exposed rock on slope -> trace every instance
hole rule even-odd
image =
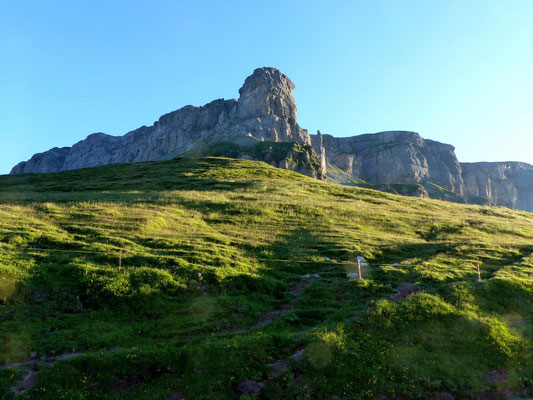
[[[220,142],[205,146],[199,146],[184,155],[187,157],[225,157],[252,160],[261,160],[275,167],[291,170],[318,179],[324,179],[325,177],[321,168],[321,161],[311,145],[301,145],[295,142],[285,142],[261,141],[249,146],[241,146],[232,142]]]
[[[455,155],[453,146],[422,138],[418,133],[401,131],[374,133],[344,138],[336,138],[330,135],[322,135],[324,147],[329,164],[354,177],[376,185],[396,183],[420,183],[429,181],[461,195],[463,188],[460,165]],[[315,150],[319,151],[319,137],[312,135],[313,143]]]
[[[518,162],[479,162],[477,163],[461,163],[462,172],[464,181],[465,193],[471,196],[479,196],[488,198],[491,205],[499,205],[522,210],[533,211],[533,166],[529,164]]]

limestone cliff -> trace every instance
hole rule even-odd
[[[29,161],[23,162],[14,167],[11,173],[54,172],[114,163],[124,163],[168,159],[185,153],[197,147],[208,143],[230,141],[242,146],[253,145],[259,141],[294,142],[306,146],[311,145],[309,134],[296,123],[296,106],[292,93],[294,85],[289,78],[275,68],[258,68],[245,81],[243,87],[239,90],[240,96],[239,100],[216,100],[202,107],[186,106],[176,111],[164,115],[150,127],[144,126],[119,137],[98,133],[93,134],[69,148],[54,149],[34,155]]]
[[[489,204],[494,205],[505,206],[511,208],[533,211],[533,165],[519,162],[479,162],[477,163],[461,163],[462,172],[464,181],[465,193],[471,196],[479,196],[489,198]]]
[[[455,155],[453,146],[422,138],[417,132],[392,131],[341,138],[336,138],[330,135],[322,135],[322,141],[329,164],[354,177],[376,185],[381,185],[395,183],[414,183],[431,182],[458,194],[463,194],[463,184],[460,165]],[[312,141],[316,151],[319,151],[319,137],[312,134]]]

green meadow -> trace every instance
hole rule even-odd
[[[504,208],[462,204],[395,195],[364,188],[329,184],[259,162],[218,158],[205,158],[104,166],[59,173],[0,176],[0,366],[0,399],[383,399],[505,399],[533,394],[533,214]],[[243,394],[238,384],[249,379],[263,384],[259,394]],[[365,257],[360,280],[345,276],[358,271],[356,257]],[[32,384],[22,382],[31,370]]]

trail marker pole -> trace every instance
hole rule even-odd
[[[358,266],[358,278],[361,279],[362,279],[361,266],[361,262],[358,258],[357,262]]]
[[[122,256],[122,249],[120,250],[119,261],[119,270],[121,270]]]
[[[482,281],[481,280],[480,265],[478,261],[477,265],[478,281]]]

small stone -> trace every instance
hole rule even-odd
[[[256,380],[246,380],[238,384],[237,388],[237,392],[241,395],[245,395],[258,396],[263,388],[264,387],[264,383],[255,381]]]
[[[301,278],[302,279],[321,278],[319,274],[304,274],[306,275],[302,275]]]
[[[297,362],[299,362],[303,359],[304,355],[304,350],[301,350],[291,356],[289,357],[292,359]]]
[[[483,378],[486,381],[495,383],[500,382],[507,380],[508,376],[507,370],[503,369],[495,369],[486,373]]]
[[[331,259],[327,257],[324,257],[324,260],[327,262],[331,262]]]

